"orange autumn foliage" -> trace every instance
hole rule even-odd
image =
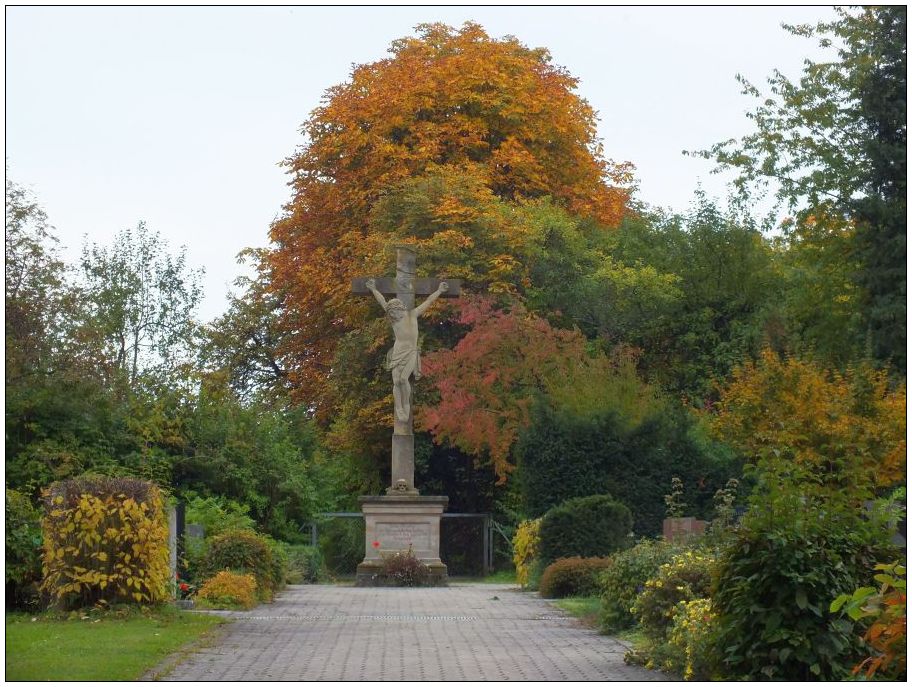
[[[574,214],[592,217],[606,227],[616,226],[625,212],[631,178],[631,166],[607,161],[597,140],[594,110],[574,92],[578,81],[562,69],[551,64],[547,50],[527,48],[514,38],[491,39],[479,25],[468,23],[458,30],[439,24],[420,25],[417,36],[394,41],[387,59],[355,67],[349,82],[331,88],[301,128],[308,142],[285,163],[291,173],[294,196],[270,231],[277,248],[268,256],[273,291],[282,295],[290,379],[299,397],[319,406],[324,403],[336,344],[343,333],[364,322],[370,305],[348,295],[351,277],[390,273],[390,246],[394,239],[413,238],[450,251],[497,251],[485,255],[492,273],[485,283],[509,284],[517,272],[513,254],[501,245],[483,246],[457,226],[473,220],[474,203],[456,195],[439,198],[433,211],[438,221],[429,237],[397,236],[394,228],[371,222],[377,201],[409,180],[431,175],[463,176],[473,180],[472,188],[511,203],[548,196]]]
[[[906,675],[907,651],[907,599],[905,573],[905,567],[896,562],[892,564],[880,564],[875,567],[881,572],[874,579],[882,584],[879,590],[869,589],[869,593],[864,595],[865,603],[860,610],[862,616],[873,620],[865,633],[863,638],[871,650],[872,655],[853,668],[853,676],[864,670],[867,681],[878,677],[888,680],[904,679]]]
[[[529,248],[539,240],[534,222],[529,217],[539,201],[506,202],[494,194],[481,165],[469,167],[433,166],[422,176],[407,180],[395,186],[375,204],[372,214],[372,230],[414,245],[419,254],[422,268],[463,280],[466,289],[475,293],[485,292],[516,294],[518,285],[529,282]]]
[[[531,407],[536,390],[547,391],[554,379],[567,378],[571,373],[570,368],[583,365],[586,358],[585,339],[580,332],[552,328],[547,321],[516,307],[510,312],[495,310],[489,299],[477,299],[463,304],[458,323],[473,327],[451,351],[443,349],[427,354],[423,359],[424,373],[434,384],[440,395],[440,402],[436,405],[418,407],[416,417],[416,426],[430,432],[437,443],[450,443],[466,453],[489,458],[501,484],[515,467],[510,461],[511,449],[520,431],[529,424]]]
[[[885,373],[862,366],[842,374],[825,370],[812,362],[789,357],[784,359],[770,349],[765,349],[756,363],[749,362],[736,369],[730,383],[721,390],[721,397],[710,420],[716,435],[739,449],[752,461],[774,458],[790,460],[810,470],[820,480],[837,482],[842,479],[861,479],[870,485],[885,486],[895,485],[905,479],[905,385],[891,390]]]

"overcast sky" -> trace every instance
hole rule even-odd
[[[751,104],[734,79],[739,72],[760,86],[775,67],[797,77],[805,57],[819,57],[814,42],[789,35],[779,24],[813,22],[833,16],[828,7],[561,7],[288,7],[138,8],[6,7],[6,155],[10,178],[34,192],[72,261],[84,241],[108,243],[117,231],[144,221],[176,247],[186,244],[191,264],[206,268],[205,299],[200,315],[208,320],[222,311],[230,282],[240,273],[234,257],[243,247],[267,245],[268,227],[289,197],[286,175],[277,164],[304,142],[298,129],[327,88],[347,80],[353,64],[383,59],[392,40],[408,35],[418,23],[440,21],[456,26],[476,20],[494,37],[514,35],[529,47],[547,47],[558,64],[580,79],[578,92],[599,112],[599,131],[608,157],[635,163],[641,201],[685,211],[699,182],[712,196],[725,197],[724,179],[709,174],[711,163],[680,154],[751,131],[745,115]]]

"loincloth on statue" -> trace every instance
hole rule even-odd
[[[414,363],[412,374],[416,380],[421,379],[421,365],[420,352],[417,347],[406,345],[402,346],[396,345],[386,353],[385,368],[392,371],[403,368],[411,363]]]

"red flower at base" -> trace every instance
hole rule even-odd
[[[372,546],[372,547],[376,549],[380,547],[380,542],[378,541],[373,541]]]
[[[189,585],[186,583],[180,583],[179,587],[181,591],[185,592],[189,590]]]

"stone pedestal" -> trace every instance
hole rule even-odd
[[[447,580],[447,568],[440,558],[440,520],[448,502],[448,496],[421,496],[402,494],[384,496],[363,496],[359,499],[365,522],[365,559],[357,567],[356,586],[374,586],[378,583],[377,574],[381,569],[382,561],[381,554],[386,555],[407,551],[410,546],[415,557],[422,561],[430,569],[430,584],[445,585]]]

